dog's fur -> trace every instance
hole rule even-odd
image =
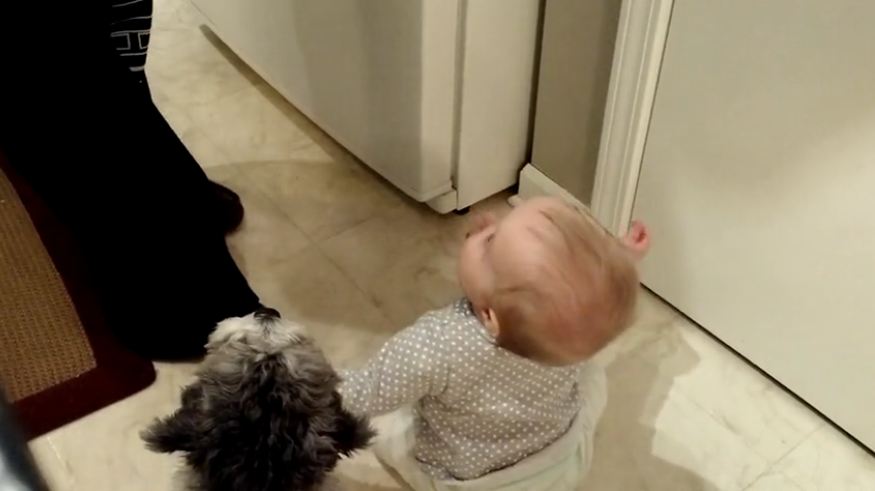
[[[366,446],[374,435],[368,423],[344,410],[337,389],[339,378],[322,354],[299,325],[283,320],[272,309],[263,309],[246,317],[228,319],[219,324],[207,343],[208,353],[198,372],[197,381],[183,390],[182,407],[170,416],[156,421],[142,435],[151,450],[162,452],[183,452],[188,466],[187,486],[193,491],[306,491],[316,489],[340,458]]]

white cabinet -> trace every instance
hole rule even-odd
[[[427,201],[441,211],[465,207],[514,184],[526,153],[538,16],[538,0],[193,0],[218,35],[242,58],[301,111],[373,169],[416,200]]]

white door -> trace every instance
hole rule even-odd
[[[645,284],[873,449],[875,445],[875,27],[875,2],[866,0],[769,0],[676,0],[642,165],[634,215],[648,223],[655,234],[652,252],[642,266]]]

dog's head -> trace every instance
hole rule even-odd
[[[169,417],[156,421],[142,434],[150,449],[161,452],[184,452],[186,460],[201,488],[214,491],[261,490],[309,490],[317,486],[340,458],[366,446],[373,435],[366,421],[344,410],[337,390],[338,376],[300,326],[280,318],[273,309],[261,309],[248,316],[225,320],[217,326],[207,345],[208,354],[198,372],[198,380],[183,390],[181,408]]]

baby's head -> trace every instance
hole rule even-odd
[[[519,205],[499,222],[488,216],[479,217],[463,245],[459,262],[460,282],[478,317],[496,338],[498,345],[521,356],[547,364],[564,365],[587,359],[611,341],[630,323],[638,289],[638,278],[634,262],[646,252],[649,240],[646,229],[639,223],[634,224],[628,236],[618,239],[607,233],[592,217],[556,198],[536,198]]]

